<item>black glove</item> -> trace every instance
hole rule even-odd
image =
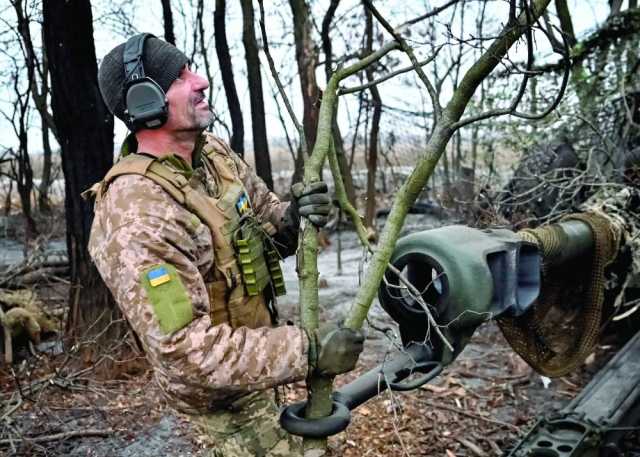
[[[291,187],[291,191],[294,198],[290,207],[292,211],[295,211],[298,217],[305,217],[309,219],[312,224],[318,228],[322,227],[327,223],[331,205],[331,200],[328,193],[328,188],[325,182],[321,181],[310,184],[305,187],[303,183],[296,183]]]
[[[356,331],[343,327],[339,327],[334,324],[326,324],[315,331],[313,338],[310,338],[309,357],[310,370],[318,374],[326,376],[334,376],[351,371],[356,365],[359,355],[363,351],[364,335],[360,330]]]

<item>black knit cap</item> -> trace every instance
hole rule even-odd
[[[150,37],[145,40],[143,55],[143,65],[146,76],[152,78],[166,93],[174,80],[178,78],[182,69],[189,61],[186,55],[174,46],[156,37]],[[98,74],[98,81],[101,94],[108,108],[113,115],[126,122],[124,113],[125,109],[123,88],[125,83],[123,57],[125,42],[110,51],[104,58],[100,66]]]

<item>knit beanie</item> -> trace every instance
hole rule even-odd
[[[174,46],[156,37],[150,37],[145,40],[142,57],[145,74],[156,82],[166,93],[174,80],[178,78],[182,69],[189,61],[186,55]],[[99,88],[106,104],[111,113],[126,123],[125,118],[124,92],[125,76],[123,58],[125,43],[122,43],[110,51],[104,58],[99,68],[98,77]]]

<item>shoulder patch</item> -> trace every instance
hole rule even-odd
[[[143,271],[140,279],[150,301],[162,332],[166,334],[170,334],[187,326],[193,319],[192,303],[184,285],[175,267],[169,264],[157,264]]]
[[[162,266],[158,266],[151,269],[147,274],[147,278],[151,286],[152,287],[156,287],[160,285],[164,284],[170,281],[171,279],[167,271],[166,267]]]
[[[246,193],[243,192],[238,199],[235,205],[238,212],[241,216],[248,212],[250,208],[249,200],[246,194]]]

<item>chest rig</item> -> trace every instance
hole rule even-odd
[[[232,157],[222,148],[210,141],[202,148],[202,162],[208,173],[215,178],[216,190],[208,192],[196,189],[203,184],[209,189],[208,183],[198,182],[196,174],[190,179],[154,158],[137,154],[128,155],[115,164],[95,190],[98,201],[107,190],[109,184],[119,176],[129,174],[143,175],[159,185],[181,205],[198,217],[211,231],[214,254],[214,266],[204,277],[209,297],[211,319],[214,324],[228,323],[234,328],[245,326],[253,329],[276,323],[277,315],[272,303],[273,297],[285,294],[284,282],[278,254],[264,228],[256,218],[248,195],[241,181],[237,167]]]

